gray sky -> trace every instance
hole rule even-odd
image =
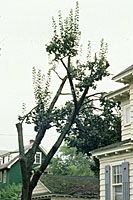
[[[43,70],[47,69],[48,63],[47,55],[45,51],[45,44],[49,42],[52,35],[51,17],[54,16],[58,19],[58,10],[62,11],[63,16],[68,15],[70,8],[75,8],[75,0],[6,0],[0,0],[0,45],[1,49],[0,64],[0,141],[0,149],[12,149],[17,148],[17,133],[15,125],[17,122],[17,117],[21,112],[22,104],[23,102],[27,103],[28,110],[34,106],[32,80],[32,67],[35,66]],[[80,28],[82,32],[82,42],[85,47],[89,39],[91,42],[93,52],[98,51],[100,41],[103,37],[108,44],[108,58],[110,65],[109,71],[113,74],[117,74],[125,68],[133,64],[133,16],[133,0],[79,0],[80,10]],[[99,91],[109,91],[122,86],[118,84],[114,84],[110,79],[112,78],[106,78],[99,87]],[[49,133],[42,143],[46,149],[49,149],[51,141],[54,141],[56,134]],[[25,144],[35,136],[31,128],[24,128],[25,138]]]

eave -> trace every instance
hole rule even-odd
[[[126,84],[130,82],[133,78],[133,65],[131,65],[131,66],[127,68],[112,78],[112,80],[116,81],[117,82]]]
[[[129,139],[130,140],[126,140],[121,142],[106,146],[107,147],[100,148],[90,152],[92,155],[93,156],[100,159],[101,158],[110,156],[114,155],[118,155],[124,153],[133,152],[133,141]]]
[[[50,200],[48,199],[52,197],[61,198],[65,198],[72,199],[70,198],[74,199],[72,198],[77,199],[81,199],[79,198],[88,199],[95,199],[93,200],[99,199],[99,195],[97,194],[83,195],[76,195],[62,194],[40,194],[42,195],[32,196],[32,199],[36,199],[39,200],[37,199],[44,200],[44,199],[47,200],[45,199]]]
[[[111,92],[110,92],[107,94],[105,96],[110,99],[114,99],[116,101],[120,101],[122,99],[130,97],[129,96],[130,88],[129,90],[129,85],[128,85],[124,87]]]

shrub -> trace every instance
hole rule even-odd
[[[17,185],[14,183],[13,184],[6,187],[0,191],[0,199],[5,200],[19,200],[19,196],[21,192],[21,186],[22,188],[21,184]]]

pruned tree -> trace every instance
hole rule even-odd
[[[95,54],[94,58],[91,58],[90,45],[90,41],[88,44],[88,52],[87,57],[85,62],[81,63],[79,54],[80,50],[79,43],[81,35],[79,28],[79,7],[77,2],[76,4],[75,15],[71,9],[69,15],[63,22],[61,12],[59,12],[59,24],[58,28],[55,21],[53,17],[53,36],[50,42],[46,46],[46,50],[51,57],[51,64],[52,66],[48,72],[47,78],[41,75],[41,72],[37,73],[37,77],[34,69],[34,86],[35,92],[36,106],[27,114],[19,118],[20,121],[16,125],[18,133],[19,148],[20,154],[20,161],[22,176],[22,181],[23,185],[22,190],[22,200],[31,200],[32,192],[36,185],[41,175],[45,170],[64,139],[69,132],[82,106],[86,96],[90,90],[95,90],[97,86],[97,82],[103,79],[103,77],[110,75],[107,70],[109,66],[107,59],[106,60],[107,46],[102,39],[99,54]],[[63,93],[64,84],[68,84],[70,89],[72,108],[68,114],[64,120],[60,132],[59,136],[57,140],[48,153],[44,161],[36,172],[32,175],[32,165],[34,162],[34,157],[37,149],[42,140],[45,135],[46,131],[54,126],[58,128],[59,120],[65,111],[65,105],[59,108],[57,102]],[[26,160],[24,153],[23,134],[23,130],[22,126],[24,122],[30,123],[34,123],[35,125],[36,136],[32,148],[30,149],[28,158]],[[57,76],[60,80],[59,81],[61,82],[55,96],[52,96],[49,90],[50,86],[51,76],[50,75],[53,70]],[[61,70],[60,69],[58,73],[58,67],[65,69],[64,77],[60,74]],[[45,79],[45,84],[43,88],[43,85],[44,77]],[[61,109],[60,115],[59,116],[58,112]],[[93,96],[91,93],[89,97]],[[70,102],[64,102],[67,104]]]

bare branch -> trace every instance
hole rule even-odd
[[[70,93],[61,93],[61,95],[73,95]]]
[[[98,101],[100,100],[98,99],[87,99],[89,100],[82,103],[83,106],[91,102]]]
[[[61,78],[57,71],[54,69],[53,70],[56,74],[60,80],[63,80],[63,78]]]
[[[70,56],[68,56],[68,66],[67,68],[63,60],[61,58],[61,61],[67,72],[68,78],[70,85],[71,90],[74,102],[75,108],[77,107],[77,99],[74,86],[70,71]]]
[[[22,123],[18,123],[16,124],[18,135],[19,150],[19,154],[20,164],[21,162],[20,167],[21,165],[22,178],[23,186],[26,187],[27,187],[28,181],[28,175],[27,171],[26,162],[24,151],[23,136],[23,134]]]
[[[85,98],[87,94],[90,87],[90,85],[87,85],[84,90],[81,96],[79,101],[78,102],[78,109],[80,109],[81,105],[82,105]],[[92,76],[92,72],[91,70],[90,77]]]
[[[20,152],[20,155],[24,157],[24,147],[23,140],[23,136],[22,123],[18,123],[16,124],[18,135],[18,140]]]
[[[67,72],[67,67],[64,62],[62,58],[61,60],[61,64],[62,63],[66,70]]]
[[[89,108],[87,107],[86,109],[85,107],[81,110],[83,111],[90,108],[91,109],[98,110],[99,111],[103,111],[103,109],[93,106],[89,106]]]
[[[88,98],[99,95],[104,94],[106,93],[104,92],[100,92],[96,93],[86,96]]]
[[[52,112],[51,111],[53,108],[59,97],[61,93],[65,83],[67,79],[67,77],[66,75],[63,79],[61,84],[56,94],[51,103],[49,107],[48,112]]]

